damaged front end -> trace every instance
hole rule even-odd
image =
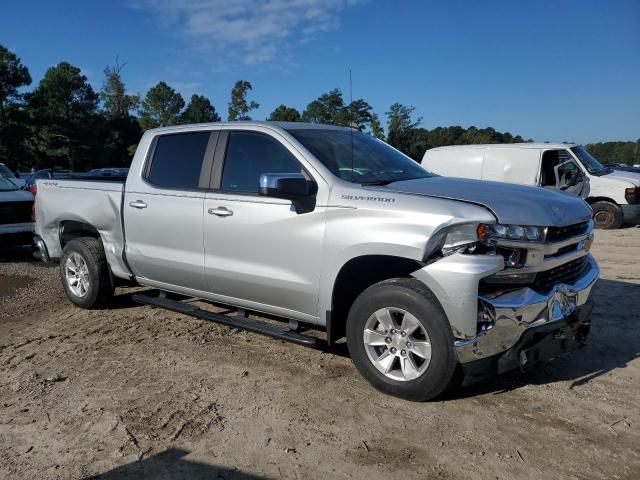
[[[563,227],[538,227],[471,224],[452,235],[448,234],[437,240],[439,249],[432,249],[426,266],[411,274],[428,286],[438,298],[450,321],[455,339],[454,345],[465,374],[467,384],[488,375],[499,374],[515,368],[527,369],[536,363],[558,356],[583,344],[589,332],[589,317],[592,307],[588,296],[599,275],[599,268],[589,251],[593,238],[593,223],[589,221]]]

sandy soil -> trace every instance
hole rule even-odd
[[[610,232],[598,231],[594,251],[602,267],[602,277],[593,293],[597,302],[588,346],[525,375],[510,374],[480,386],[460,390],[441,401],[420,404],[403,401],[375,392],[356,372],[348,357],[304,348],[152,308],[133,305],[123,290],[110,310],[84,311],[74,307],[64,298],[56,268],[30,261],[28,252],[5,252],[0,260],[0,478],[294,478],[400,478],[539,479],[640,479],[640,227]]]

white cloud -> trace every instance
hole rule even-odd
[[[344,9],[360,4],[367,0],[190,0],[133,0],[132,7],[147,11],[158,18],[166,26],[173,29],[199,47],[227,53],[247,64],[256,64],[269,62],[293,46],[309,42],[315,35],[336,28],[339,24],[339,16]]]

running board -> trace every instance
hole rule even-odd
[[[177,301],[161,296],[153,296],[142,294],[134,294],[131,299],[137,303],[148,305],[169,310],[201,319],[273,337],[278,339],[297,344],[310,347],[318,347],[320,346],[317,338],[301,334],[288,329],[265,323],[242,316],[228,316],[204,310],[192,304]]]

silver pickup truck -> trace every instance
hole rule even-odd
[[[600,272],[589,250],[593,238],[591,212],[586,203],[573,195],[514,185],[438,177],[383,142],[351,129],[304,123],[251,122],[190,125],[150,130],[143,135],[125,181],[39,180],[36,202],[36,243],[44,260],[59,259],[62,283],[70,300],[84,309],[106,303],[120,284],[151,286],[153,293],[135,295],[138,301],[303,344],[328,347],[345,337],[350,355],[361,374],[379,390],[408,399],[427,401],[462,381],[468,383],[515,368],[526,369],[582,345],[589,333],[590,292]],[[238,308],[236,316],[223,315],[182,300],[187,296]]]

